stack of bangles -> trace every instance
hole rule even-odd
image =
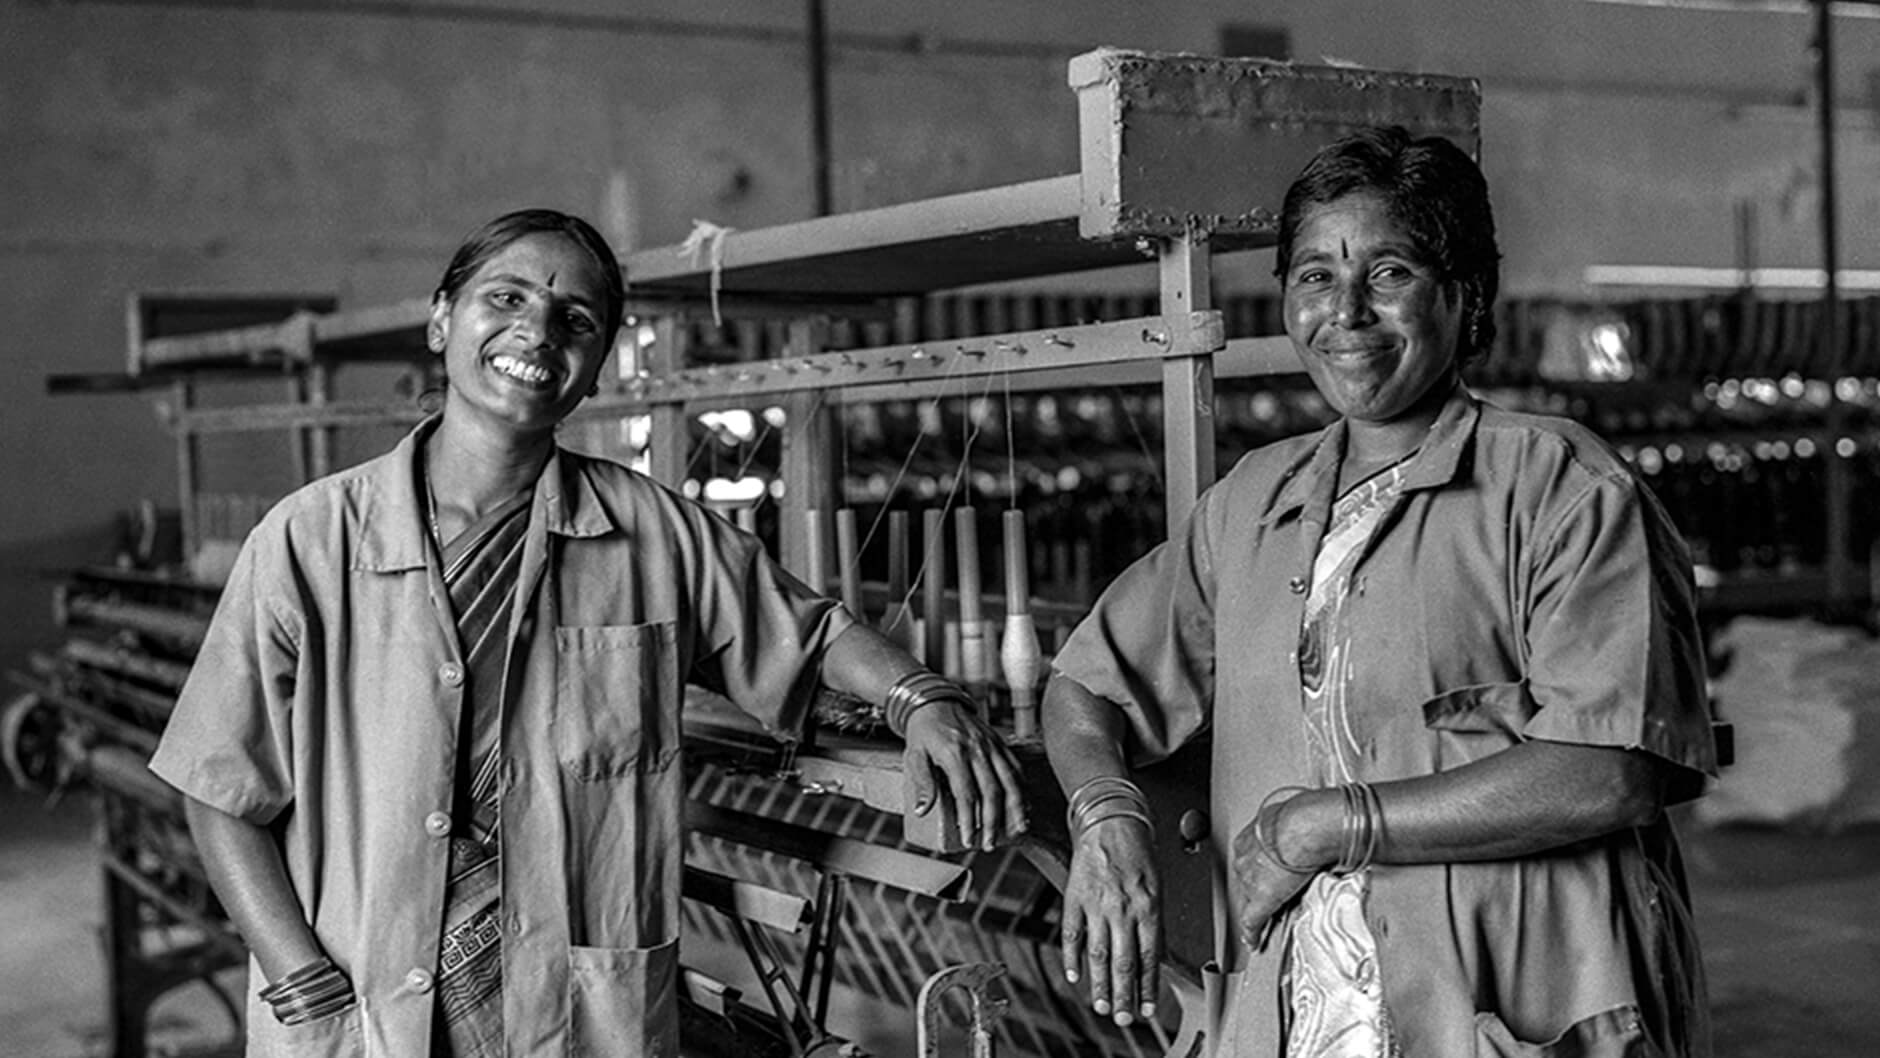
[[[1373,787],[1367,782],[1340,784],[1338,788],[1343,800],[1342,849],[1339,859],[1329,868],[1335,874],[1344,875],[1367,869],[1374,861],[1382,833],[1382,814],[1381,803]],[[1282,856],[1272,828],[1278,817],[1278,808],[1268,811],[1278,797],[1309,792],[1305,787],[1289,786],[1274,790],[1261,803],[1253,818],[1253,838],[1267,857],[1284,869],[1297,874],[1314,874],[1316,870],[1291,863]]]
[[[317,961],[292,972],[262,990],[258,997],[270,1005],[277,1020],[284,1025],[296,1025],[320,1019],[340,1011],[354,1002],[354,993],[350,981],[330,959],[323,957]]]
[[[937,672],[921,669],[907,674],[895,682],[887,693],[882,706],[882,716],[889,730],[898,737],[904,737],[909,718],[918,709],[945,701],[953,701],[969,711],[976,711],[974,700],[962,687]]]
[[[1101,776],[1087,781],[1078,787],[1068,799],[1067,824],[1073,845],[1091,826],[1115,818],[1135,819],[1147,828],[1153,841],[1155,829],[1146,798],[1141,789],[1128,779],[1117,776]]]
[[[1354,782],[1339,786],[1345,801],[1342,826],[1343,851],[1333,871],[1341,876],[1368,868],[1374,860],[1379,844],[1382,811],[1378,796],[1370,783]]]

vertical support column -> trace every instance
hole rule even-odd
[[[1214,383],[1212,353],[1200,355],[1172,356],[1163,361],[1161,372],[1163,401],[1167,527],[1172,534],[1190,514],[1201,491],[1213,483],[1217,475],[1214,445],[1213,399]],[[1211,308],[1210,255],[1206,234],[1191,230],[1185,237],[1163,241],[1159,254],[1161,311],[1170,328],[1171,348],[1193,348],[1191,314]]]
[[[335,430],[330,426],[315,426],[308,430],[310,480],[320,478],[332,473]],[[307,400],[310,405],[323,408],[331,401],[334,369],[331,365],[315,363],[307,369]]]
[[[111,796],[104,797],[97,830],[104,843],[107,862],[101,870],[101,888],[104,902],[102,938],[106,956],[105,984],[111,1058],[143,1058],[147,1055],[148,1015],[150,1001],[138,895],[110,866],[125,845],[121,832],[126,823],[125,812]]]
[[[682,485],[688,461],[690,437],[684,405],[679,403],[663,403],[655,406],[650,413],[648,461],[651,476],[674,489]],[[687,354],[684,346],[686,331],[682,319],[674,313],[654,318],[654,341],[650,347],[642,350],[642,367],[655,374],[682,368]]]
[[[313,479],[312,462],[312,437],[315,431],[313,427],[302,427],[289,430],[289,442],[295,478],[298,483],[305,484]],[[301,369],[287,377],[287,397],[291,403],[301,405],[310,404],[310,387],[305,369]]]
[[[1829,439],[1826,454],[1826,531],[1825,556],[1828,600],[1833,611],[1844,618],[1858,611],[1856,596],[1859,586],[1853,575],[1852,537],[1853,457],[1840,455],[1840,439],[1850,431],[1847,406],[1838,396],[1838,381],[1847,373],[1840,331],[1838,275],[1839,264],[1836,167],[1836,107],[1834,17],[1830,0],[1813,0],[1814,30],[1811,49],[1814,64],[1820,178],[1819,223],[1824,282],[1820,307],[1822,322],[1816,334],[1822,347],[1817,359],[1835,392],[1826,416]],[[1869,607],[1880,604],[1880,600],[1868,600]]]
[[[172,388],[177,467],[177,479],[179,506],[179,525],[183,558],[186,563],[192,559],[200,543],[197,502],[197,476],[199,447],[188,419],[193,405],[193,385],[187,378],[177,379]]]
[[[833,524],[837,469],[828,403],[822,389],[788,393],[783,400],[786,422],[782,437],[780,477],[783,484],[777,554],[784,566],[803,577],[810,571],[809,547],[827,547],[826,541],[810,541],[807,513],[813,510],[823,512],[822,524]],[[785,355],[793,358],[813,355],[822,351],[827,342],[828,322],[823,317],[805,317],[790,321]]]

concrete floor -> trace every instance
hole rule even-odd
[[[1704,938],[1714,1010],[1718,1058],[1861,1058],[1880,1053],[1880,828],[1827,837],[1763,830],[1685,830],[1699,926]],[[97,869],[90,840],[91,810],[82,797],[51,805],[7,787],[0,791],[0,1058],[101,1058],[105,1053]],[[229,1038],[229,1021],[202,985],[192,985],[163,1000],[153,1014],[152,1055],[206,1056]]]

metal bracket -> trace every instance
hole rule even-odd
[[[1004,966],[992,963],[975,963],[948,967],[929,976],[916,997],[918,1058],[939,1058],[938,1022],[941,1000],[945,993],[954,989],[964,989],[970,995],[972,1016],[971,1035],[972,1058],[993,1058],[993,1029],[1008,1008],[1009,1000],[991,995],[987,986],[1007,973]]]

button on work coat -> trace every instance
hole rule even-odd
[[[821,652],[851,620],[780,569],[753,538],[654,482],[615,464],[558,451],[536,483],[518,596],[528,633],[516,646],[500,744],[503,1015],[510,1056],[674,1055],[681,857],[680,705],[687,681],[719,691],[779,734],[796,730],[817,679]],[[427,423],[386,456],[312,484],[283,500],[249,535],[151,768],[188,796],[277,832],[294,890],[323,947],[352,979],[360,1001],[350,1012],[309,1025],[283,1028],[259,1000],[248,1002],[249,1055],[410,1057],[428,1054],[466,666],[421,512],[416,457]]]
[[[1574,422],[1495,409],[1457,388],[1408,469],[1405,485],[1356,562],[1344,613],[1352,628],[1348,699],[1361,780],[1378,783],[1447,771],[1532,739],[1643,750],[1673,764],[1681,797],[1715,770],[1690,564],[1684,546],[1658,504],[1611,449]],[[1409,1058],[1556,1053],[1592,1056],[1704,1053],[1704,1009],[1675,842],[1663,823],[1505,862],[1373,866],[1366,905],[1393,1030]],[[1117,578],[1054,661],[1055,670],[1126,710],[1137,765],[1161,759],[1205,728],[1212,728],[1212,854],[1228,866],[1235,837],[1272,790],[1315,781],[1303,729],[1304,706],[1297,647],[1314,560],[1330,514],[1345,425],[1253,451],[1201,499],[1187,527]],[[1234,941],[1218,955],[1226,1006],[1213,1054],[1273,1058],[1281,1053],[1280,941],[1255,954]],[[1227,890],[1230,939],[1243,901],[1234,881]]]

